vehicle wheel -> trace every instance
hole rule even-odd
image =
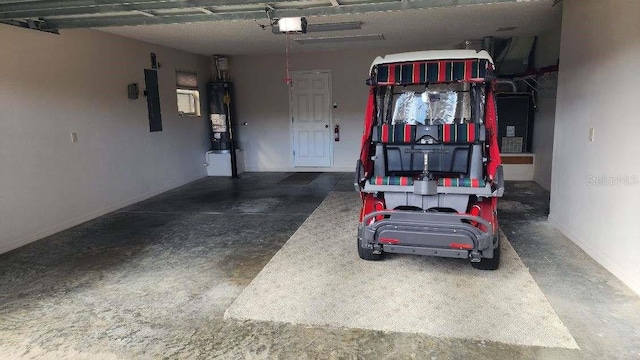
[[[500,252],[501,245],[498,239],[498,244],[494,251],[494,255],[492,259],[486,258],[481,258],[481,262],[471,262],[472,266],[476,269],[483,270],[495,270],[499,268],[501,250]]]
[[[383,254],[382,253],[378,254],[374,254],[372,249],[367,248],[363,248],[360,246],[360,242],[357,238],[357,245],[359,257],[364,260],[373,261],[377,261],[382,260],[383,256]]]

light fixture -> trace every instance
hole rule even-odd
[[[282,18],[277,21],[278,29],[279,27],[280,32],[285,33],[301,33],[303,34],[307,32],[307,22],[306,18],[302,17],[288,17],[286,18]]]
[[[308,23],[306,33],[312,32],[335,31],[355,30],[362,28],[362,22],[358,21],[353,21],[351,22],[339,22],[333,23],[313,24],[309,24]],[[285,32],[280,25],[281,19],[279,21],[277,26],[272,26],[272,32],[275,34],[281,34]]]
[[[512,31],[516,29],[517,27],[512,26],[510,27],[501,27],[496,30],[496,32],[503,32]]]
[[[336,43],[348,42],[363,41],[373,41],[384,40],[384,34],[369,34],[367,35],[362,35],[340,36],[323,37],[307,38],[297,38],[292,40],[296,42],[301,45],[313,44]]]

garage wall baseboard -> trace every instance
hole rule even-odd
[[[329,168],[307,167],[253,167],[245,165],[245,171],[248,172],[355,172],[355,162],[353,167],[333,167]]]
[[[179,187],[207,176],[200,174],[184,181],[180,181],[160,189],[153,191],[144,194],[116,204],[89,213],[48,229],[39,232],[7,244],[0,246],[0,254],[7,252],[27,244],[44,238],[96,218],[123,208],[130,205],[140,202],[162,193]]]
[[[616,262],[605,255],[600,251],[588,245],[581,238],[561,224],[552,215],[548,215],[548,222],[555,227],[568,238],[578,246],[597,262],[628,286],[631,290],[640,295],[640,279],[634,274],[630,274],[619,266]]]

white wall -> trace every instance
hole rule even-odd
[[[547,91],[540,91],[537,97],[537,104],[538,108],[535,116],[533,138],[532,150],[536,155],[535,167],[533,176],[533,180],[550,191],[551,185],[552,157],[553,148],[554,128],[556,104],[556,81],[548,84]],[[536,44],[535,59],[535,64],[536,68],[542,68],[548,66],[555,65],[558,60],[560,48],[560,27],[559,27],[538,36]]]
[[[231,75],[235,84],[237,102],[238,122],[247,122],[248,126],[240,126],[239,133],[240,146],[245,151],[245,170],[250,171],[299,171],[304,169],[292,167],[292,155],[289,114],[289,98],[288,87],[285,83],[285,55],[262,55],[260,56],[238,56],[230,59]],[[333,109],[334,124],[338,119],[340,127],[340,142],[333,142],[334,148],[333,171],[353,171],[358,157],[363,126],[363,122],[369,87],[365,83],[370,65],[375,57],[382,54],[397,52],[393,50],[376,49],[369,51],[328,52],[301,54],[294,54],[291,59],[291,70],[330,70],[332,78],[332,100],[338,103],[337,109]]]
[[[637,136],[640,132],[638,117],[638,100],[640,96],[640,72],[636,70],[640,64],[640,0],[564,0],[558,92],[554,142],[550,221],[600,263],[636,291],[640,293],[640,193],[640,150]],[[589,142],[589,130],[595,127],[595,142]],[[628,176],[626,183],[613,183],[618,176]]]
[[[210,76],[209,63],[207,58],[91,30],[63,31],[61,36],[7,26],[0,24],[0,253],[1,253],[171,188],[181,185],[205,175],[204,154],[207,149],[207,124],[203,118],[177,116],[175,89],[175,68],[197,70],[203,91]],[[144,89],[144,68],[150,68],[150,51],[156,52],[163,67],[158,71],[164,131],[149,133],[146,99],[143,95],[137,100],[127,100],[127,83],[137,82]],[[79,143],[71,143],[70,132],[77,132]]]

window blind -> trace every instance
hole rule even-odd
[[[176,71],[176,84],[177,88],[184,89],[192,89],[197,90],[198,88],[197,73],[188,71]]]
[[[177,96],[178,111],[186,114],[190,114],[195,113],[195,102],[194,98],[192,94],[180,93],[178,93]]]

